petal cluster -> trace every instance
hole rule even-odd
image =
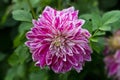
[[[25,44],[30,48],[30,52],[32,53],[32,57],[33,59],[36,63],[36,65],[41,67],[42,68],[46,66],[47,66],[57,73],[64,73],[72,69],[73,68],[78,72],[80,72],[86,60],[87,61],[91,61],[91,55],[92,51],[89,45],[89,41],[88,40],[91,35],[87,30],[82,28],[82,24],[83,25],[85,21],[81,19],[78,19],[78,10],[75,10],[74,7],[72,7],[58,11],[48,6],[47,6],[39,17],[38,20],[33,20],[33,28],[28,32],[27,32],[26,36],[28,40]]]
[[[115,54],[114,55],[110,55],[106,57],[105,57],[104,61],[106,66],[106,70],[108,71],[108,75],[111,76],[112,76],[116,79],[114,80],[120,80],[120,50],[117,50]]]

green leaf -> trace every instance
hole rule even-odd
[[[18,28],[19,33],[23,33],[27,31],[28,29],[29,31],[32,26],[32,23],[26,22],[24,22],[20,24],[19,29]]]
[[[48,77],[46,73],[42,70],[39,71],[30,73],[29,78],[29,80],[41,80],[39,79],[44,80],[48,80]]]
[[[98,53],[100,53],[101,50],[100,45],[101,44],[95,43],[92,42],[91,45],[93,50],[94,50]],[[98,47],[98,45],[99,45],[99,46]]]
[[[86,21],[84,25],[83,24],[83,28],[87,29],[91,34],[92,32],[92,22],[90,21]]]
[[[17,53],[14,53],[9,57],[8,62],[11,66],[15,66],[19,64],[19,59],[17,55],[15,54]]]
[[[14,78],[16,75],[16,68],[13,68],[9,69],[5,78],[5,80],[14,80]]]
[[[87,29],[91,34],[92,32],[92,18],[91,14],[84,14],[78,17],[84,19],[85,19],[85,25],[84,23],[83,28]]]
[[[18,65],[17,67],[17,71],[16,72],[18,73],[16,73],[19,77],[23,78],[25,75],[25,65]]]
[[[15,10],[11,13],[13,14],[13,18],[16,20],[21,21],[32,22],[32,16],[30,12],[23,10]]]
[[[31,3],[33,8],[38,7],[38,5],[40,5],[41,0],[30,0]]]
[[[24,42],[21,41],[25,38],[25,33],[20,33],[20,34],[16,36],[13,42],[14,43],[14,47],[16,47],[20,45],[20,44]]]
[[[102,23],[101,16],[100,15],[96,13],[92,13],[92,28],[93,26],[92,31],[94,31],[100,27],[101,27]]]
[[[102,18],[103,23],[104,25],[116,22],[117,21],[120,19],[120,11],[118,10],[114,10],[116,11],[111,11],[104,14]]]
[[[98,36],[105,35],[105,32],[103,31],[99,31],[97,32],[96,32],[94,36]]]
[[[25,69],[24,65],[18,65],[16,66],[15,66],[9,69],[6,75],[5,80],[16,80],[16,78],[19,80],[25,76]]]
[[[94,42],[98,42],[98,37],[92,37],[91,36],[90,41]]]
[[[114,32],[120,29],[120,20],[117,21],[111,24],[112,28],[113,26],[112,31]]]
[[[18,0],[17,1],[13,1],[14,5],[12,5],[12,9],[15,10],[23,10],[30,11],[30,8],[27,2],[27,0],[19,0],[21,1]]]
[[[95,42],[96,41],[90,41],[90,46],[91,44],[92,49],[98,53],[101,53],[103,51],[104,47],[104,38],[100,37],[95,38],[99,41]]]
[[[104,25],[98,29],[105,31],[110,31],[111,30],[111,26],[107,25]]]
[[[26,22],[22,22],[19,27],[18,30],[19,32],[18,37],[17,35],[13,42],[14,43],[14,47],[16,47],[20,45],[20,44],[24,42],[23,40],[25,39],[25,35],[26,31],[30,30],[31,26],[32,28],[32,23]]]
[[[92,15],[90,14],[82,14],[84,15],[80,15],[79,18],[84,18],[82,19],[88,20],[92,19]]]
[[[20,64],[24,64],[24,63],[26,60],[27,58],[28,60],[29,54],[28,48],[24,45],[19,45],[21,46],[18,46],[14,52],[10,57],[9,60],[8,60],[10,65],[13,66]]]
[[[102,21],[101,16],[97,13],[93,13],[91,14],[85,14],[80,16],[80,18],[82,18],[86,20],[85,28],[89,30],[90,32],[94,31],[100,27],[102,26]],[[91,23],[90,24],[90,22],[91,22]],[[89,23],[89,24],[88,25],[88,23]]]
[[[22,64],[25,62],[25,61],[29,56],[28,48],[24,45],[21,45],[18,47],[17,48],[15,51],[15,52],[18,57],[19,63]]]

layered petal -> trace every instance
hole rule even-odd
[[[48,6],[43,10],[43,11],[41,15],[39,16],[38,20],[34,20],[32,21],[33,25],[33,29],[32,27],[31,30],[27,32],[26,37],[29,40],[25,42],[26,46],[28,46],[32,55],[32,60],[36,62],[35,64],[40,67],[43,68],[46,66],[47,66],[57,73],[64,73],[71,70],[71,69],[75,69],[78,72],[80,72],[83,68],[85,61],[91,61],[91,55],[92,51],[89,45],[89,41],[88,38],[90,38],[91,34],[85,29],[82,28],[82,27],[85,22],[86,21],[82,19],[78,19],[78,10],[75,10],[74,7],[72,7],[58,11]]]

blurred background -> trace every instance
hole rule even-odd
[[[34,66],[34,63],[31,58],[31,54],[30,54],[28,49],[24,44],[25,40],[26,42],[25,34],[32,26],[30,22],[25,23],[25,22],[18,21],[14,20],[12,15],[12,11],[17,10],[26,10],[27,12],[31,12],[31,10],[30,3],[36,14],[38,17],[40,13],[41,13],[45,6],[49,5],[50,6],[57,9],[63,9],[72,6],[79,10],[79,14],[81,15],[86,14],[90,14],[93,12],[95,12],[100,15],[108,11],[115,10],[120,10],[120,0],[0,0],[0,80],[113,80],[109,78],[108,79],[107,74],[104,68],[103,58],[102,51],[101,54],[92,54],[92,61],[86,63],[83,70],[79,73],[73,70],[64,74],[56,74],[52,71],[47,68],[41,70],[39,67]],[[109,35],[113,32],[109,31],[106,35]]]

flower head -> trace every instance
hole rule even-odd
[[[114,80],[118,79],[116,80],[120,80],[120,50],[117,50],[115,54],[114,55],[110,55],[106,57],[105,57],[104,61],[106,66],[106,69],[108,72],[109,77],[112,76],[116,79]]]
[[[89,43],[88,38],[90,37],[90,33],[85,29],[82,29],[82,25],[83,25],[85,21],[81,19],[78,19],[78,10],[76,11],[75,12],[74,7],[71,7],[67,9],[64,9],[60,11],[58,11],[52,8],[47,6],[44,10],[42,14],[39,16],[38,20],[33,20],[33,24],[34,26],[26,35],[26,36],[28,40],[25,44],[30,48],[30,52],[32,53],[32,57],[33,59],[36,63],[36,65],[41,67],[42,68],[45,66],[47,66],[57,73],[63,73],[68,71],[72,69],[73,68],[78,72],[80,72],[82,69],[83,64],[84,66],[85,61],[91,61],[91,56],[90,56],[92,51],[90,47],[89,48]]]
[[[107,40],[107,44],[104,51],[105,56],[104,60],[105,64],[105,69],[107,70],[108,74],[109,77],[113,77],[114,79],[115,80],[120,80],[120,30],[117,30],[114,34],[113,32],[113,36],[112,36],[108,39]]]
[[[105,38],[107,44],[106,45],[104,51],[105,56],[106,55],[110,53],[111,52],[113,52],[120,49],[120,30],[118,30],[112,34],[114,35],[109,37],[110,38]]]

